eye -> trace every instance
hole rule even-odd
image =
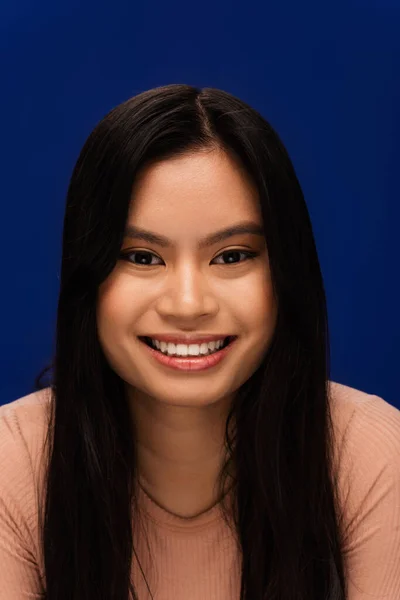
[[[228,259],[227,262],[220,262],[216,264],[228,265],[231,264],[236,264],[244,262],[253,259],[260,254],[256,252],[244,251],[236,249],[232,249],[234,250],[229,250],[222,253],[214,259],[214,261],[222,257],[226,257]],[[240,260],[240,256],[244,256],[244,260]]]
[[[135,251],[131,251],[121,254],[121,258],[136,265],[143,266],[154,266],[158,264],[162,264],[162,263],[161,259],[151,252],[142,250],[137,250]],[[152,262],[152,258],[159,259],[161,263],[156,263]],[[136,259],[132,260],[129,258],[136,255]]]
[[[229,265],[239,264],[252,259],[253,259],[260,254],[258,252],[244,251],[236,249],[224,251],[212,261],[213,263],[226,266]],[[138,250],[121,253],[121,258],[138,266],[156,266],[164,263],[160,258],[150,251]],[[222,258],[222,259],[226,258],[226,261],[222,260],[222,262],[214,262]],[[153,259],[158,260],[162,262],[154,262]],[[137,257],[132,260],[132,256]]]

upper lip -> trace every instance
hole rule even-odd
[[[170,343],[179,343],[188,345],[191,344],[196,344],[207,343],[213,341],[222,340],[228,337],[236,337],[234,336],[230,336],[227,334],[188,334],[184,335],[180,334],[151,334],[153,335],[141,336],[138,337],[146,337],[165,342]]]

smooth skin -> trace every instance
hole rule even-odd
[[[120,257],[111,274],[99,289],[97,312],[99,339],[109,364],[126,384],[126,393],[137,434],[139,479],[145,490],[161,507],[178,516],[193,517],[212,507],[218,500],[216,482],[224,456],[224,429],[229,407],[236,391],[257,369],[270,344],[276,323],[277,306],[272,286],[265,237],[252,233],[242,233],[208,246],[199,245],[202,239],[217,231],[242,222],[251,222],[263,226],[257,190],[237,161],[222,150],[214,149],[189,154],[147,166],[136,179],[127,224],[167,237],[171,242],[168,246],[125,235]],[[195,372],[179,371],[160,364],[152,358],[138,336],[153,336],[158,333],[183,333],[237,335],[238,339],[224,360],[213,368]],[[255,253],[252,259],[247,258],[246,252]]]

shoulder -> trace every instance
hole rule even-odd
[[[11,430],[15,430],[15,426],[18,427],[17,423],[22,426],[26,434],[30,430],[36,430],[37,426],[41,427],[45,420],[51,397],[51,388],[43,388],[45,389],[28,394],[13,401],[0,406],[0,422],[2,427],[6,423],[11,426]],[[25,429],[28,425],[28,430]]]
[[[0,425],[3,434],[8,429],[10,434],[17,435],[18,432],[25,437],[29,437],[43,430],[46,421],[46,417],[51,397],[51,388],[46,388],[39,391],[34,392],[8,403],[0,406]]]
[[[47,433],[49,412],[51,396],[51,388],[44,389],[27,395],[7,404],[0,406],[0,468],[2,485],[14,485],[17,490],[19,485],[24,486],[31,480],[36,483],[43,465],[43,456],[44,444]]]
[[[352,454],[356,453],[357,465],[360,467],[364,461],[369,461],[372,454],[373,464],[389,464],[398,465],[400,457],[400,411],[381,397],[335,382],[330,382],[331,411],[337,448],[344,460],[350,460]]]
[[[400,411],[381,397],[338,383],[330,382],[330,388],[331,410],[334,436],[336,464],[339,470],[340,482],[343,487],[350,483],[354,494],[358,490],[362,493],[366,491],[366,487],[376,484],[379,478],[382,484],[393,476],[400,476]]]
[[[400,576],[400,411],[380,397],[335,383],[331,385],[332,417],[336,439],[336,467],[337,485],[344,553],[349,575],[350,599],[364,598],[363,593],[379,597],[398,598]]]
[[[25,554],[25,558],[30,561],[36,560],[39,555],[40,542],[39,537],[39,507],[42,499],[44,468],[45,464],[43,452],[46,435],[51,395],[49,387],[37,392],[27,395],[7,404],[0,406],[0,522],[1,536],[4,543],[7,537],[13,535],[7,543],[7,549],[13,544],[18,544]]]
[[[19,472],[17,468],[25,470],[29,469],[33,472],[36,472],[42,457],[44,441],[46,435],[51,395],[50,387],[27,395],[7,404],[0,406],[0,467],[3,473],[8,472],[10,476],[17,477]]]

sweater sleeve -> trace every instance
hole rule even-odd
[[[348,600],[400,600],[400,411],[377,396],[370,396],[369,400],[356,412],[352,421],[347,442],[347,466],[342,486],[346,528],[345,561],[348,572]]]
[[[1,407],[0,426],[0,600],[9,600],[36,599],[43,598],[44,592],[37,563],[33,531],[33,525],[35,521],[35,501],[34,480],[30,457],[14,410],[5,411],[5,407]]]

